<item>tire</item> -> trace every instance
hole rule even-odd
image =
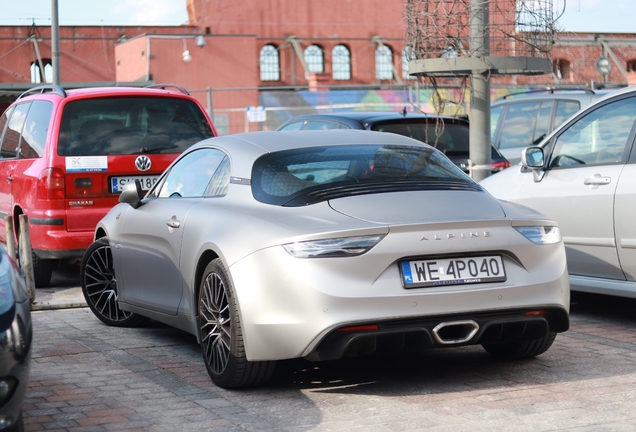
[[[80,268],[80,281],[84,297],[88,305],[97,318],[109,326],[122,327],[133,327],[147,320],[147,318],[120,309],[117,301],[118,297],[117,284],[110,245],[107,238],[101,238],[90,245],[83,257]]]
[[[24,425],[23,420],[22,409],[16,421],[13,425],[6,429],[3,429],[3,431],[8,432],[24,432]]]
[[[488,353],[497,358],[505,360],[520,360],[535,357],[545,352],[550,348],[556,337],[556,333],[550,333],[545,337],[537,340],[516,342],[484,344],[482,346]]]
[[[215,259],[206,266],[201,282],[198,297],[198,327],[204,361],[208,372],[213,381],[217,386],[230,389],[254,387],[266,384],[273,375],[275,367],[275,361],[268,361],[258,362],[248,361],[246,357],[241,325],[239,318],[238,307],[228,275],[220,259]]]
[[[53,270],[57,261],[50,259],[41,259],[32,251],[32,260],[34,275],[34,281],[36,288],[41,288],[49,286],[51,279]]]

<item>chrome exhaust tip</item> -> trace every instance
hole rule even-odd
[[[433,336],[437,342],[444,345],[448,345],[464,343],[470,341],[475,335],[479,329],[479,325],[473,320],[461,321],[443,322],[437,325],[433,330]]]

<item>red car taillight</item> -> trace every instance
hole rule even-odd
[[[64,199],[65,195],[64,193],[65,185],[65,176],[63,170],[56,168],[48,168],[41,171],[38,177],[38,197],[41,199]]]
[[[501,171],[507,168],[511,167],[511,166],[510,162],[506,160],[507,161],[496,162],[491,164],[492,171]]]

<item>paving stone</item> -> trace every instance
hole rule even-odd
[[[106,327],[87,308],[45,309],[33,312],[34,339],[31,378],[24,406],[25,430],[96,431],[275,431],[431,431],[435,432],[458,431],[634,431],[636,423],[636,318],[633,314],[636,302],[619,300],[607,310],[598,312],[590,303],[573,306],[571,331],[559,335],[551,349],[536,359],[514,362],[495,361],[478,346],[433,350],[424,354],[348,359],[323,363],[311,363],[300,360],[281,361],[274,382],[266,388],[232,391],[216,388],[208,376],[195,337],[153,321],[134,329]]]

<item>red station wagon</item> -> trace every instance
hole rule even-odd
[[[91,88],[67,90],[55,85],[40,86],[24,92],[0,117],[0,241],[7,243],[4,216],[12,214],[17,236],[18,215],[28,215],[36,286],[41,287],[49,284],[53,268],[59,260],[78,260],[92,242],[95,225],[118,201],[118,196],[124,186],[139,178],[144,189],[149,189],[173,160],[189,146],[203,139],[216,136],[216,132],[202,105],[181,87],[167,84],[141,88]]]

